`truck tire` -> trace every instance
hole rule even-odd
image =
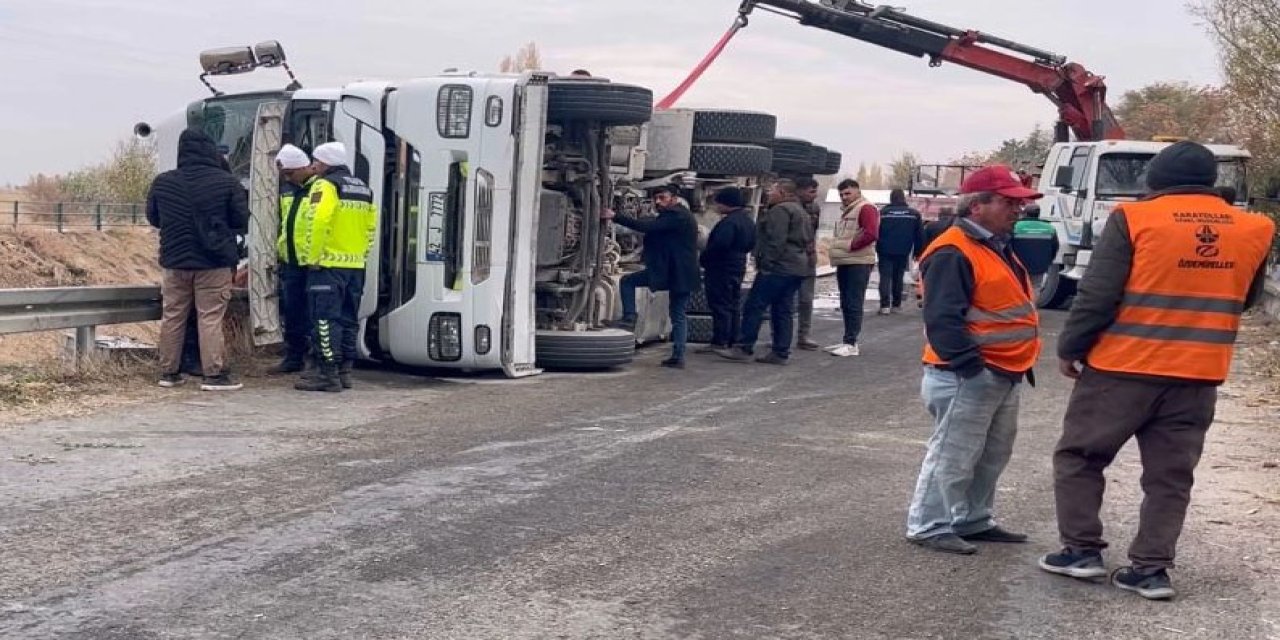
[[[825,169],[828,150],[825,146],[813,145],[810,151],[810,155],[807,173],[816,174],[820,174]]]
[[[823,167],[823,171],[819,172],[822,175],[834,175],[839,173],[842,163],[842,154],[838,152],[828,151]]]
[[[614,83],[593,79],[557,79],[549,82],[548,120],[553,122],[594,121],[608,126],[637,125],[648,122],[652,115],[653,96],[650,89],[633,85]]]
[[[592,331],[537,331],[535,346],[537,367],[554,370],[601,370],[627,365],[633,360],[635,351],[635,336],[632,332],[615,329],[605,329]]]
[[[771,145],[773,152],[772,170],[776,172],[790,172],[807,173],[811,163],[811,149],[813,145],[805,140],[790,138],[776,138]]]
[[[713,333],[713,320],[711,316],[707,315],[695,315],[691,314],[687,316],[688,326],[688,343],[694,343],[705,344],[710,343]]]
[[[692,144],[690,156],[690,169],[701,174],[712,175],[726,175],[746,176],[763,174],[769,172],[773,158],[771,149],[757,145],[714,143]]]
[[[777,117],[771,114],[749,111],[719,110],[700,110],[695,112],[692,135],[692,143],[731,143],[761,145],[768,145],[773,139],[776,133]]]
[[[1036,292],[1036,303],[1039,308],[1048,309],[1061,309],[1065,308],[1069,300],[1075,295],[1077,287],[1077,281],[1061,275],[1061,265],[1051,265],[1049,270],[1044,276]]]

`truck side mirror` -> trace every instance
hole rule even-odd
[[[1057,168],[1055,173],[1053,186],[1065,190],[1070,190],[1074,181],[1074,167],[1070,166],[1063,166]]]

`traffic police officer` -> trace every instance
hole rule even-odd
[[[307,288],[313,325],[313,345],[319,364],[319,375],[305,378],[294,386],[299,390],[336,392],[351,386],[350,372],[357,357],[358,312],[363,291],[365,261],[375,231],[377,218],[372,189],[348,171],[346,149],[342,143],[329,142],[314,149],[312,169],[315,176],[306,196],[311,216],[304,221],[301,262],[308,267]]]
[[[280,269],[280,307],[284,328],[284,358],[269,372],[279,374],[303,371],[312,326],[308,312],[307,283],[307,269],[301,261],[305,256],[298,248],[303,239],[300,229],[305,229],[314,212],[307,196],[314,179],[311,169],[312,161],[302,149],[286,143],[277,154],[276,163],[286,183],[283,187],[280,205],[280,229],[277,242],[277,256]]]

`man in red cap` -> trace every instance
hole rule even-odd
[[[1035,383],[1031,370],[1042,348],[1029,276],[1008,245],[1024,203],[1042,195],[1024,186],[1015,172],[1005,165],[985,167],[969,175],[962,184],[956,222],[929,245],[921,257],[926,335],[922,395],[935,424],[908,513],[907,539],[915,544],[945,553],[972,554],[979,550],[971,542],[1021,543],[1028,537],[997,526],[993,512],[996,484],[1011,455],[1017,428],[1019,391],[1024,378]]]

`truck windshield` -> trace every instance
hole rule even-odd
[[[211,137],[226,157],[233,175],[243,183],[249,178],[252,154],[252,142],[258,106],[265,101],[285,98],[285,92],[263,92],[257,93],[214,97],[192,103],[187,109],[187,124],[191,127],[198,127]]]
[[[1098,198],[1116,198],[1141,197],[1149,192],[1146,183],[1147,166],[1155,154],[1143,153],[1110,153],[1101,156],[1098,169],[1096,194]],[[1219,158],[1219,166],[1217,186],[1229,186],[1235,188],[1242,197],[1246,192],[1246,167],[1244,158]]]

